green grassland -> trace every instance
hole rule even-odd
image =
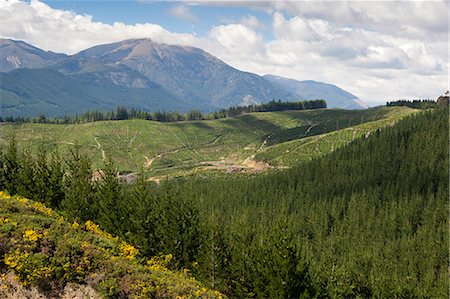
[[[136,171],[143,168],[152,176],[157,177],[203,172],[222,172],[233,167],[243,171],[250,170],[261,171],[271,166],[282,167],[290,166],[294,163],[326,154],[346,144],[379,128],[393,123],[407,115],[418,111],[405,107],[379,107],[365,110],[348,110],[330,109],[253,113],[237,117],[217,120],[180,122],[169,123],[141,120],[107,121],[68,125],[54,124],[4,124],[0,126],[0,145],[6,143],[10,131],[14,130],[20,144],[34,151],[38,151],[38,145],[43,144],[48,147],[57,147],[61,153],[66,153],[69,147],[79,144],[92,160],[94,168],[102,167],[104,159],[111,156],[121,171]],[[254,163],[258,161],[266,161],[270,166],[264,163]]]

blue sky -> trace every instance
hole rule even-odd
[[[449,88],[449,37],[448,32],[449,2],[445,0],[423,1],[254,1],[230,1],[186,0],[181,2],[140,0],[134,1],[90,1],[0,0],[0,37],[22,40],[45,50],[73,54],[96,45],[110,43],[132,38],[150,38],[156,42],[199,47],[234,67],[261,75],[270,74],[301,80],[314,80],[334,84],[374,105],[397,99],[435,98]]]
[[[238,22],[245,17],[251,15],[257,18],[261,23],[270,24],[271,20],[271,14],[258,9],[242,6],[199,5],[187,4],[180,1],[112,1],[108,0],[94,1],[85,0],[73,1],[54,1],[42,1],[54,8],[74,11],[79,14],[85,14],[92,15],[94,21],[98,21],[109,24],[116,22],[121,22],[131,25],[137,23],[156,23],[173,32],[187,33],[191,33],[202,36],[207,35],[212,26]],[[185,7],[192,15],[194,19],[184,19],[179,16],[175,16],[171,11],[180,6]],[[272,38],[270,27],[266,26],[258,30],[267,41]]]

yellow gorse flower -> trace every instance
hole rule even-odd
[[[0,217],[0,223],[1,225],[6,224],[8,224],[14,227],[17,227],[18,223],[8,218]]]
[[[17,196],[14,198],[18,201],[27,205],[29,203],[29,199],[19,196]]]
[[[77,229],[79,228],[79,225],[76,221],[72,223],[74,224],[71,225],[72,228],[76,230]]]
[[[195,297],[200,297],[204,295],[205,293],[206,295],[207,289],[205,288],[200,288],[202,289],[197,290],[195,294],[197,296]]]
[[[134,259],[138,252],[138,250],[133,246],[124,242],[120,245],[120,254],[128,259]]]
[[[52,209],[48,208],[43,204],[39,202],[36,202],[32,204],[31,207],[35,210],[47,215],[51,216],[53,212]]]
[[[4,191],[0,191],[0,197],[4,198],[5,199],[10,199],[11,197],[9,194]]]
[[[35,231],[31,229],[24,231],[23,237],[24,239],[31,242],[35,242],[44,236],[42,234]]]
[[[111,234],[104,231],[99,228],[99,225],[95,224],[93,221],[89,220],[85,222],[85,227],[86,231],[89,231],[97,235],[101,236],[110,240],[113,240],[117,241],[118,239],[118,237],[113,237]]]

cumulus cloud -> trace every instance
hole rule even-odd
[[[239,69],[260,74],[268,73],[303,80],[311,79],[335,84],[368,101],[380,103],[388,99],[425,97],[441,94],[443,90],[448,89],[448,3],[442,2],[335,2],[302,1],[298,2],[257,2],[245,3],[229,2],[225,3],[191,2],[184,4],[209,5],[243,5],[268,12],[272,18],[271,24],[262,24],[256,17],[248,15],[222,25],[213,26],[205,37],[171,32],[157,24],[146,23],[130,25],[118,22],[109,24],[94,21],[92,16],[52,8],[47,4],[34,0],[28,3],[17,0],[0,0],[0,36],[23,40],[43,49],[72,54],[95,45],[128,39],[148,37],[159,42],[193,46],[201,48]],[[188,7],[177,5],[170,11],[177,17],[192,21]],[[273,32],[273,38],[267,41],[259,32],[265,27]]]
[[[92,46],[100,44],[120,41],[133,38],[151,38],[164,43],[193,44],[196,37],[190,34],[184,34],[169,32],[160,25],[148,23],[129,25],[119,22],[114,22],[112,25],[94,21],[92,16],[88,15],[79,15],[72,11],[68,11],[52,8],[48,5],[37,0],[32,0],[29,4],[18,0],[0,0],[1,19],[0,34],[3,37],[23,40],[43,49],[58,52],[63,52],[69,54],[73,54]]]
[[[253,30],[241,24],[232,24],[213,27],[210,32],[209,37],[216,45],[220,46],[220,50],[218,47],[214,47],[213,51],[220,51],[228,56],[232,56],[234,59],[239,58],[245,58],[251,56],[258,56],[262,57],[265,45],[262,37]]]

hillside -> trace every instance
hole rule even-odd
[[[133,107],[148,110],[174,110],[187,111],[195,107],[179,99],[160,86],[156,85],[140,88],[131,88],[116,86],[104,86],[87,84],[79,78],[67,76],[57,71],[49,69],[18,69],[7,73],[0,73],[0,117],[13,116],[38,116],[43,113],[46,117],[61,117],[67,114],[72,115],[94,109],[105,111],[115,110],[117,106]]]
[[[0,38],[0,72],[6,72],[20,68],[39,68],[49,66],[67,57],[67,55],[50,52],[47,52],[21,41],[17,41],[13,40]]]
[[[108,244],[110,238],[90,221],[97,223],[105,230],[136,246],[146,260],[160,253],[173,258],[173,267],[178,269],[189,268],[197,279],[210,288],[219,290],[230,297],[247,298],[340,298],[344,297],[383,298],[448,298],[448,142],[448,108],[444,107],[417,112],[398,121],[392,126],[384,127],[327,154],[284,170],[251,176],[205,177],[183,177],[165,181],[158,186],[148,183],[146,175],[139,175],[133,185],[123,184],[117,179],[115,166],[108,160],[102,168],[101,179],[93,178],[88,155],[80,154],[76,147],[63,161],[53,150],[41,150],[37,156],[31,155],[12,140],[1,152],[0,182],[4,189],[46,204],[84,225],[74,226],[85,236],[86,231],[94,231],[107,239],[93,244],[109,246],[108,254],[119,254],[125,247],[127,258],[135,251],[121,243]],[[51,253],[57,244],[72,239],[60,238],[53,243],[46,236],[63,234],[71,228],[66,224],[66,230],[40,222],[41,226],[31,226],[28,220],[0,227],[14,234],[1,244],[20,247],[19,251],[9,252],[3,262],[20,271],[42,265],[42,257],[50,250],[39,248],[38,253],[21,256],[21,250],[31,250],[30,244],[51,245]],[[49,272],[47,263],[39,267],[38,275],[64,274],[65,259],[61,270]],[[21,209],[7,206],[4,211],[11,217]],[[19,262],[32,257],[40,261],[26,264],[17,269]],[[51,213],[40,204],[30,204],[44,213]],[[49,261],[59,264],[59,258],[68,254],[57,254]],[[85,264],[70,271],[76,277]],[[113,279],[107,281],[116,286],[128,286]],[[62,252],[72,252],[72,246],[65,246]],[[119,265],[113,275],[123,273]],[[75,244],[82,237],[73,236]],[[329,114],[334,110],[322,110]]]
[[[12,197],[0,191],[0,298],[33,297],[54,297],[62,295],[80,298],[86,296],[93,298],[115,297],[126,298],[174,298],[178,296],[202,298],[222,298],[221,294],[204,288],[189,274],[189,270],[174,272],[167,268],[171,260],[171,255],[145,259],[135,247],[99,229],[98,225],[90,221],[85,223],[67,222],[64,217],[40,203],[31,201],[22,197]]]
[[[299,96],[303,99],[323,99],[327,101],[329,109],[330,108],[359,109],[364,109],[369,108],[367,104],[354,95],[332,84],[309,80],[302,81],[271,75],[266,75],[263,77],[271,82],[278,85],[286,90],[291,92]]]
[[[293,165],[299,156],[304,161],[326,154],[373,130],[394,122],[416,111],[405,107],[381,107],[365,110],[337,110],[331,109],[253,113],[234,118],[206,121],[196,121],[169,123],[142,120],[108,121],[70,125],[35,124],[29,123],[12,125],[22,146],[30,146],[33,151],[37,150],[37,145],[42,142],[49,148],[57,146],[63,154],[73,144],[78,143],[93,161],[95,168],[101,168],[106,157],[112,157],[122,171],[135,171],[144,166],[150,176],[161,177],[168,174],[177,175],[190,173],[218,171],[259,172],[274,166],[280,167]],[[315,140],[313,150],[305,150],[301,147],[286,153],[291,140]],[[5,144],[11,125],[1,125],[0,130],[0,144]],[[343,132],[339,138],[323,138],[334,132]],[[276,152],[277,158],[272,160],[269,155]]]
[[[215,57],[198,48],[161,44],[148,39],[134,39],[111,44],[97,46],[83,51],[73,56],[72,59],[94,59],[107,66],[118,65],[124,66],[139,73],[148,79],[162,86],[179,97],[187,100],[198,107],[207,106],[220,108],[238,105],[265,102],[276,99],[283,99],[287,100],[291,98],[291,94],[274,85],[258,75],[240,71],[232,67]]]
[[[391,111],[384,117],[376,120],[370,120],[366,122],[347,127],[341,123],[346,121],[345,118],[336,119],[335,123],[331,122],[320,124],[311,128],[310,133],[305,137],[275,144],[262,150],[255,156],[255,160],[263,161],[275,166],[296,165],[301,162],[309,161],[315,158],[322,156],[346,145],[352,141],[363,137],[367,138],[381,128],[392,125],[397,121],[402,118],[414,112],[406,108],[401,110]],[[321,127],[329,125],[336,126],[336,130],[328,128],[329,132],[321,134]]]
[[[176,195],[185,198],[200,199],[200,208],[207,223],[215,229],[209,234],[214,245],[205,256],[214,255],[216,276],[209,278],[208,268],[204,268],[204,279],[212,281],[230,296],[243,297],[292,298],[304,297],[309,298],[447,298],[449,294],[448,285],[448,231],[449,192],[448,181],[449,166],[448,159],[448,109],[420,112],[405,118],[393,126],[385,128],[365,138],[360,138],[328,155],[280,172],[246,178],[185,181],[180,187],[173,183],[154,196],[174,198],[165,191],[175,187],[183,191]]]

